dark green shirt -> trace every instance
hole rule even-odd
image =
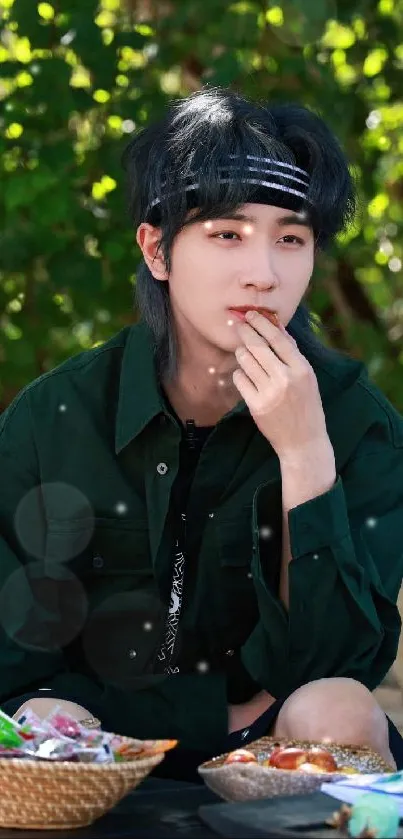
[[[104,727],[140,737],[177,737],[185,747],[219,751],[227,734],[227,674],[233,650],[252,680],[278,698],[286,695],[308,680],[337,675],[354,677],[372,689],[380,683],[395,658],[401,626],[396,602],[403,574],[403,419],[369,378],[364,364],[339,354],[330,360],[309,359],[317,376],[329,434],[336,456],[337,481],[330,491],[289,511],[292,559],[289,570],[290,604],[288,614],[277,594],[282,537],[281,475],[278,457],[255,425],[243,400],[219,421],[203,446],[189,493],[185,552],[191,557],[186,567],[180,629],[181,673],[167,677],[158,672],[157,660],[170,598],[175,523],[170,498],[177,471],[181,429],[171,413],[155,373],[152,339],[143,323],[125,329],[102,346],[76,356],[27,386],[0,418],[0,624],[0,702],[46,687],[61,698],[73,698],[101,717]]]

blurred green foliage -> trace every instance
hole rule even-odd
[[[159,116],[168,100],[208,84],[229,85],[255,99],[297,100],[319,111],[335,130],[351,160],[359,184],[361,207],[356,226],[319,260],[308,302],[326,328],[324,341],[366,361],[371,375],[399,410],[403,412],[403,276],[402,272],[403,194],[403,0],[239,0],[65,0],[51,3],[32,0],[0,0],[0,411],[23,385],[80,350],[92,347],[135,319],[132,303],[139,254],[126,212],[120,154],[132,130]]]

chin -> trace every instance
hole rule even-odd
[[[207,328],[198,327],[199,341],[201,337],[204,344],[209,346],[214,352],[229,354],[234,354],[236,349],[241,343],[239,334],[234,325],[227,325],[223,327],[222,323],[216,326],[211,317],[210,324],[206,324]]]
[[[235,322],[231,325],[227,324],[225,332],[221,331],[222,338],[225,334],[225,343],[223,340],[223,344],[228,351],[233,351],[240,345],[241,341],[240,335],[237,327],[240,323],[239,320],[236,324]]]
[[[235,354],[235,351],[239,345],[240,345],[241,341],[239,336],[234,335],[231,339],[231,335],[228,340],[224,342],[224,341],[221,342],[220,347],[224,352],[229,353]]]
[[[217,351],[225,353],[235,353],[236,348],[240,345],[240,337],[231,326],[226,332],[222,329],[218,329],[209,334],[205,333],[205,337],[209,344],[214,347]]]

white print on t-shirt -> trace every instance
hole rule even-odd
[[[165,627],[165,638],[158,655],[158,661],[165,661],[164,674],[170,674],[179,673],[179,667],[173,667],[169,664],[172,659],[179,624],[182,602],[183,587],[185,558],[177,539],[174,559],[173,578],[172,582],[170,604]]]

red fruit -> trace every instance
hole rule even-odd
[[[307,752],[300,748],[296,747],[280,748],[275,749],[271,755],[269,761],[269,765],[279,769],[296,770],[304,763],[307,761]]]
[[[257,759],[255,755],[251,752],[247,750],[239,749],[228,754],[227,758],[224,762],[228,764],[236,762],[245,763],[250,763],[252,762],[257,763]]]
[[[325,749],[318,747],[312,747],[307,753],[307,763],[315,765],[327,772],[333,772],[337,770],[337,764],[334,758],[330,752]]]
[[[265,766],[266,765],[271,765],[271,760],[279,753],[283,752],[285,748],[289,748],[285,746],[276,746],[271,753],[268,759],[264,761]]]

